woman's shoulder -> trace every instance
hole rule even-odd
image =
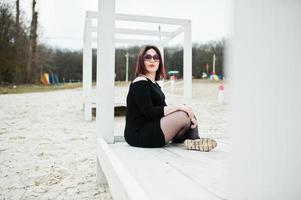
[[[140,90],[138,91],[143,90],[144,90],[149,87],[149,84],[147,78],[146,78],[142,76],[140,76],[136,77],[131,83],[130,86],[130,90],[135,90],[133,91]]]
[[[144,81],[148,81],[146,80],[148,79],[142,76],[139,76],[135,78],[132,82],[133,83]]]

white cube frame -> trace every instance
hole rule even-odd
[[[191,20],[148,16],[124,14],[119,14],[115,13],[115,1],[105,0],[99,0],[99,7],[98,12],[86,12],[84,32],[83,65],[83,83],[84,105],[84,116],[85,120],[92,120],[92,103],[96,103],[96,107],[102,109],[97,109],[96,118],[98,137],[103,137],[109,144],[114,142],[113,124],[114,118],[114,91],[115,47],[115,43],[121,43],[137,45],[141,45],[150,44],[158,46],[162,54],[164,54],[163,50],[165,44],[180,34],[184,32],[184,54],[183,58],[184,62],[183,76],[184,82],[184,97],[189,101],[192,95],[192,53],[191,30]],[[126,28],[115,28],[115,21],[125,21],[151,23],[178,25],[179,28],[171,32],[156,30],[158,31],[149,30]],[[92,43],[97,41],[97,81],[96,98],[92,98]],[[158,40],[117,39],[115,34],[138,35],[158,36]],[[97,27],[92,25],[92,19],[97,19]],[[98,37],[96,38],[92,36],[92,33],[97,33]]]

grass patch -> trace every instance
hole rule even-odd
[[[21,93],[40,92],[54,91],[56,90],[69,89],[80,88],[82,87],[82,83],[80,82],[78,83],[62,83],[54,85],[49,85],[33,84],[15,85],[9,85],[1,86],[0,84],[0,94],[17,94]]]

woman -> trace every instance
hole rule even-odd
[[[157,82],[161,78],[165,78],[165,74],[163,64],[161,53],[157,47],[148,45],[142,48],[138,56],[135,75],[137,76],[130,85],[127,100],[127,105],[126,124],[124,134],[126,142],[130,145],[138,147],[163,147],[171,141],[177,143],[185,142],[184,143],[187,149],[205,151],[209,151],[217,146],[215,140],[204,138],[200,139],[198,132],[197,121],[191,108],[184,105],[167,105],[165,102],[165,96]]]

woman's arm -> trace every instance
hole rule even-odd
[[[164,116],[165,116],[174,112],[178,111],[182,111],[186,112],[190,119],[192,124],[191,123],[191,128],[195,128],[197,125],[197,121],[191,108],[187,106],[183,105],[168,105],[170,106],[165,106],[164,109]]]
[[[165,106],[164,109],[164,116],[165,116],[174,112],[179,111],[180,111],[180,106],[178,105],[167,105],[169,106]]]
[[[168,105],[170,106],[165,106],[164,109],[164,116],[177,111],[182,111],[186,112],[191,120],[192,122],[195,119],[194,114],[192,110],[193,109],[185,105]]]

